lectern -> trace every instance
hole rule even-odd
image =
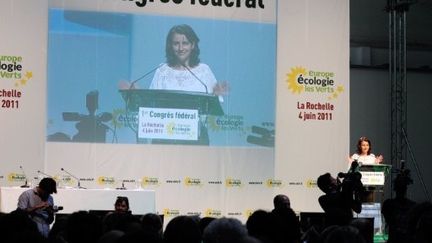
[[[389,173],[392,165],[380,164],[374,164],[372,165],[360,165],[359,170],[362,175],[361,180],[365,188],[367,193],[365,196],[365,203],[374,203],[376,200],[376,194],[379,192],[383,192],[386,177]]]
[[[374,233],[382,231],[381,206],[382,195],[387,176],[390,172],[391,168],[391,165],[381,164],[374,164],[372,165],[362,165],[359,167],[359,171],[362,175],[361,180],[365,188],[366,192],[365,197],[362,204],[362,212],[356,217],[367,218],[374,218]],[[377,195],[381,195],[381,196],[377,201]]]
[[[125,90],[119,90],[126,104],[126,108],[128,111],[137,112],[142,108],[155,108],[178,109],[197,110],[200,118],[207,115],[220,116],[225,115],[219,101],[219,97],[215,95],[199,92],[165,90],[143,89],[127,89]],[[195,144],[208,145],[209,143],[206,126],[200,121],[198,128],[198,137],[196,140],[172,139],[152,139],[151,142],[161,144],[161,143],[168,144]],[[138,130],[136,134],[138,139]]]

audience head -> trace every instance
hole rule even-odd
[[[4,214],[0,216],[0,235],[3,242],[15,242],[20,243],[35,242],[33,243],[45,242],[44,238],[39,232],[35,223],[31,220],[26,212],[22,210],[17,210],[8,214]]]
[[[187,216],[177,216],[170,221],[167,225],[165,231],[163,235],[163,239],[164,243],[201,243],[201,234],[197,219],[193,217]]]
[[[120,213],[124,212],[128,212],[129,210],[129,201],[127,197],[122,196],[118,196],[116,200],[114,205],[115,209],[115,211]]]
[[[283,194],[278,194],[280,195],[276,195],[273,200],[274,207],[275,209],[279,209],[290,208],[290,202],[289,197]]]
[[[430,231],[432,228],[432,202],[424,202],[416,205],[409,211],[409,215],[407,217],[407,235],[411,236],[410,242],[432,242],[432,235]]]
[[[199,224],[200,229],[201,233],[203,233],[205,229],[210,223],[216,219],[217,218],[211,217],[204,217],[200,219]]]
[[[99,238],[98,243],[117,243],[119,240],[124,234],[124,232],[117,230],[112,230],[105,233]]]
[[[96,216],[85,211],[81,211],[73,213],[69,216],[66,228],[66,237],[68,243],[94,243],[99,239],[102,234],[102,223],[99,217]]]
[[[146,231],[144,230],[140,230],[142,231],[130,232],[132,233],[127,233],[120,237],[116,242],[117,243],[161,243],[162,239],[160,235],[155,232]]]
[[[114,212],[106,215],[106,216],[103,220],[103,231],[105,232],[113,230],[119,230],[125,232],[125,233],[132,232],[139,230],[143,227],[142,226],[139,218],[131,214],[122,212]]]
[[[265,242],[274,237],[275,231],[274,233],[275,228],[274,226],[275,220],[274,215],[263,210],[257,210],[251,214],[246,223],[246,225],[249,235],[261,240]]]
[[[38,191],[38,193],[42,200],[46,201],[48,198],[50,194],[57,193],[56,186],[56,181],[52,178],[51,178],[48,177],[44,178],[40,181],[37,189]]]
[[[332,177],[330,173],[326,173],[318,177],[317,182],[317,186],[325,193],[329,193],[333,190],[337,188],[337,183],[336,179]]]
[[[331,230],[327,232],[323,232],[324,238],[324,243],[366,243],[359,231],[359,230],[351,226],[331,226]]]
[[[247,236],[247,231],[243,224],[239,220],[232,218],[220,218],[215,220],[214,220],[208,225],[204,231],[203,238],[203,243],[237,243],[242,239]]]
[[[147,213],[149,214],[145,214],[141,219],[141,223],[142,227],[145,231],[151,231],[156,232],[160,234],[162,234],[163,222],[161,216],[156,214],[151,213]]]
[[[373,243],[374,233],[374,225],[373,218],[356,218],[351,221],[350,224],[352,226],[359,230],[359,232],[363,237],[366,243]]]

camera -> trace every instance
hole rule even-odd
[[[46,209],[46,210],[52,213],[55,213],[59,211],[63,210],[63,206],[59,206],[55,205],[51,206],[51,205],[47,208]]]
[[[338,182],[340,177],[343,179],[338,186],[339,191],[343,197],[347,201],[345,202],[350,204],[355,212],[360,213],[361,211],[361,204],[363,197],[365,193],[365,189],[361,181],[362,174],[359,171],[359,162],[355,159],[351,164],[351,166],[347,173],[342,172],[338,173]]]

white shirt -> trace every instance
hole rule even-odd
[[[209,94],[213,93],[213,87],[216,85],[217,81],[214,75],[208,65],[201,63],[199,63],[196,67],[190,68],[190,71],[186,69],[184,70],[178,70],[168,66],[167,64],[164,64],[156,70],[156,71],[150,86],[150,89],[175,90],[185,91],[206,92],[206,88]]]
[[[356,154],[353,154],[351,158],[354,160],[357,160],[360,164],[365,165],[371,165],[376,164],[376,156],[374,154],[364,155],[359,155],[355,153]]]

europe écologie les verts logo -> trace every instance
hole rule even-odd
[[[0,78],[3,80],[13,80],[14,82],[14,86],[16,87],[25,86],[29,80],[33,77],[33,73],[30,71],[24,71],[23,57],[19,56],[9,55],[0,55]]]
[[[310,69],[300,66],[291,68],[289,73],[286,74],[286,80],[289,90],[294,94],[303,94],[310,93],[321,94],[326,96],[328,100],[333,100],[338,98],[340,94],[344,92],[344,86],[339,83],[335,73],[330,71],[314,70]]]
[[[33,76],[33,72],[24,70],[24,61],[22,56],[14,55],[4,55],[0,54],[0,109],[18,109],[20,106],[20,100],[23,96],[22,87],[26,86]],[[13,82],[14,88],[3,88],[3,84],[6,87],[10,87],[9,81]]]

